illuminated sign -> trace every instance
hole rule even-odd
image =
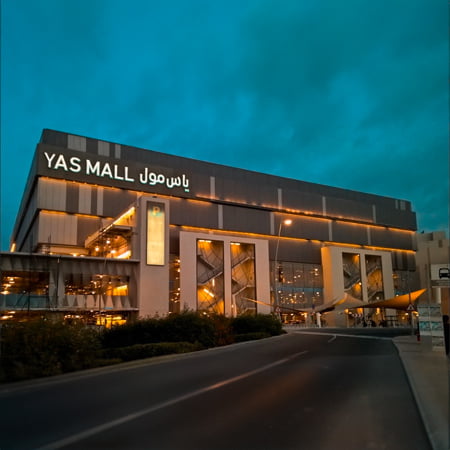
[[[62,154],[44,152],[47,168],[54,170],[62,170],[66,172],[81,173],[88,175],[133,183],[137,182],[153,186],[158,185],[162,185],[170,189],[182,187],[185,192],[189,192],[189,180],[185,174],[178,176],[167,176],[162,173],[156,173],[145,167],[137,174],[132,173],[132,168],[121,164],[98,161],[93,161],[89,159],[82,160],[81,158],[76,156],[68,157]]]
[[[165,265],[165,213],[164,204],[152,202],[148,202],[147,205],[147,258],[146,256],[147,265]]]

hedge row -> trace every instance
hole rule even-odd
[[[202,345],[186,342],[160,342],[162,343],[140,344],[125,347],[105,349],[101,353],[102,358],[109,360],[119,360],[123,362],[170,354],[184,353],[191,352],[203,349]]]
[[[12,381],[53,375],[120,362],[172,353],[188,352],[227,344],[277,335],[282,333],[282,326],[278,319],[269,315],[243,316],[235,318],[227,318],[223,316],[208,316],[192,312],[185,312],[158,319],[154,318],[139,320],[135,322],[105,330],[77,324],[56,323],[43,320],[18,323],[9,323],[2,326],[0,346],[0,381]]]
[[[88,368],[95,367],[101,345],[98,331],[80,324],[74,325],[67,325],[61,322],[56,323],[41,320],[28,322],[10,323],[2,326],[0,348],[0,381],[8,381],[55,375]]]

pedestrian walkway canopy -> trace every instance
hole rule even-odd
[[[346,293],[342,299],[338,300],[331,304],[326,305],[322,305],[320,312],[324,312],[332,309],[339,310],[361,308],[387,308],[401,310],[407,310],[411,303],[415,308],[418,299],[427,289],[421,289],[407,294],[396,296],[389,299],[373,302],[364,302]]]

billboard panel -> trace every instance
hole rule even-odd
[[[149,202],[147,204],[147,242],[146,261],[147,265],[158,265],[163,266],[165,263],[165,208],[163,203]]]

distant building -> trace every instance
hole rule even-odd
[[[11,241],[11,252],[1,254],[2,288],[0,307],[6,319],[14,315],[52,313],[70,318],[81,317],[101,323],[117,323],[134,316],[163,315],[186,308],[231,316],[247,313],[280,313],[284,320],[318,320],[317,313],[330,324],[350,324],[367,315],[383,319],[388,315],[396,315],[395,309],[385,310],[383,302],[410,292],[415,285],[415,243],[416,217],[408,201],[331,187],[234,168],[45,129],[36,150]],[[405,307],[391,301],[390,308]],[[352,177],[351,167],[342,177]]]
[[[432,304],[438,304],[442,305],[442,313],[450,315],[449,305],[450,301],[450,241],[446,236],[445,230],[428,233],[421,233],[417,234],[417,249],[416,258],[417,270],[419,275],[420,285],[426,288],[428,292],[421,298],[421,303],[428,302]]]

